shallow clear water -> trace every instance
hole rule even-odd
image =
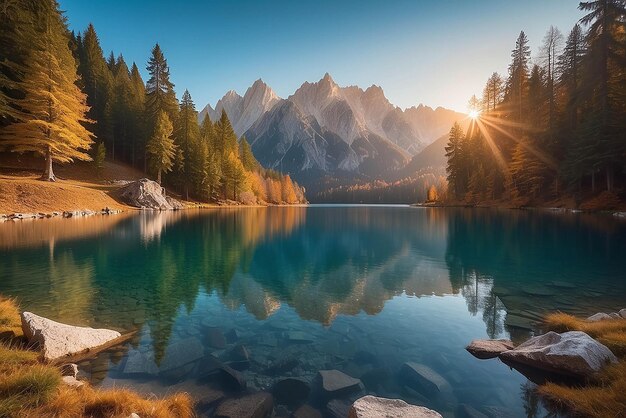
[[[511,416],[542,416],[546,412],[531,392],[532,383],[497,360],[477,361],[463,349],[474,338],[510,337],[518,341],[528,338],[542,312],[558,310],[583,315],[626,307],[626,223],[608,215],[598,215],[479,209],[431,209],[390,206],[315,206],[293,207],[222,209],[171,213],[148,213],[79,219],[53,219],[0,224],[0,293],[17,297],[23,308],[62,322],[139,332],[131,342],[102,354],[95,360],[81,363],[81,372],[95,383],[104,387],[130,385],[141,391],[160,394],[184,389],[199,398],[220,387],[220,383],[204,377],[212,355],[228,362],[233,346],[243,344],[250,353],[250,363],[230,363],[242,369],[251,389],[266,389],[283,376],[296,376],[311,381],[319,369],[337,369],[362,380],[368,393],[400,398],[438,410],[445,416],[459,416],[459,404],[467,404],[494,416],[508,411]],[[439,396],[426,395],[410,388],[398,372],[404,362],[424,363],[448,382]],[[312,396],[310,402],[324,409]]]

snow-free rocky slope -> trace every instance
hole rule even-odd
[[[231,90],[213,107],[209,104],[198,114],[201,121],[207,116],[216,121],[220,117],[222,110],[226,111],[237,135],[246,137],[257,159],[266,167],[292,173],[296,179],[309,178],[322,174],[350,173],[375,177],[402,168],[410,158],[449,130],[453,122],[465,118],[463,114],[441,108],[433,109],[422,105],[403,110],[391,104],[385,96],[381,87],[373,85],[364,90],[356,86],[340,87],[327,72],[322,79],[314,83],[306,82],[287,99],[280,99],[269,86],[259,79],[247,90],[243,97]]]

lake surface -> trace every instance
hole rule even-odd
[[[558,310],[579,315],[626,308],[626,223],[612,216],[508,210],[419,208],[396,206],[314,206],[223,209],[0,223],[0,294],[16,296],[24,309],[62,322],[138,332],[131,342],[80,364],[82,374],[103,387],[130,385],[141,392],[162,394],[185,389],[198,398],[225,388],[208,373],[216,358],[241,370],[251,390],[270,388],[276,380],[292,375],[311,382],[319,369],[337,369],[362,380],[367,393],[402,399],[438,410],[446,417],[460,416],[459,405],[466,404],[493,416],[545,416],[545,411],[525,378],[496,359],[482,361],[474,358],[463,349],[474,338],[507,338],[521,341],[536,333],[534,323],[544,312]],[[438,396],[426,395],[415,389],[397,372],[406,361],[428,366],[443,377],[447,384]],[[249,353],[249,363],[234,357],[233,348],[242,343]],[[312,395],[309,402],[324,411],[321,401]]]

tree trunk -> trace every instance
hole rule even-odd
[[[591,177],[592,189],[592,193],[595,193],[595,170],[592,170]]]
[[[46,154],[46,167],[42,176],[41,179],[45,181],[56,181],[56,178],[53,172],[53,167],[52,152],[50,147],[48,147]]]
[[[157,176],[157,180],[158,184],[161,184],[161,171],[159,168]]]
[[[613,188],[612,185],[613,187],[613,174],[611,166],[607,166],[606,169],[606,173],[607,191],[610,192],[611,192]]]

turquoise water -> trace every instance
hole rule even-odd
[[[532,383],[497,360],[477,361],[463,349],[472,339],[508,337],[521,342],[536,332],[534,323],[544,312],[558,310],[580,315],[626,308],[626,223],[612,216],[483,209],[431,209],[396,206],[315,206],[202,210],[171,213],[148,213],[79,219],[57,219],[0,223],[0,293],[17,297],[23,308],[65,323],[138,331],[132,342],[100,354],[95,360],[81,363],[81,374],[100,386],[130,386],[147,393],[161,394],[185,389],[198,398],[224,387],[204,375],[214,356],[227,363],[232,346],[244,344],[251,360],[229,363],[241,369],[250,390],[268,389],[279,379],[290,375],[312,381],[319,369],[337,369],[362,380],[366,392],[427,406],[449,417],[461,417],[460,405],[466,404],[493,416],[544,416],[545,411],[532,392]],[[448,382],[438,397],[412,390],[398,372],[404,362],[424,363]],[[323,403],[312,395],[308,402],[326,413]]]

